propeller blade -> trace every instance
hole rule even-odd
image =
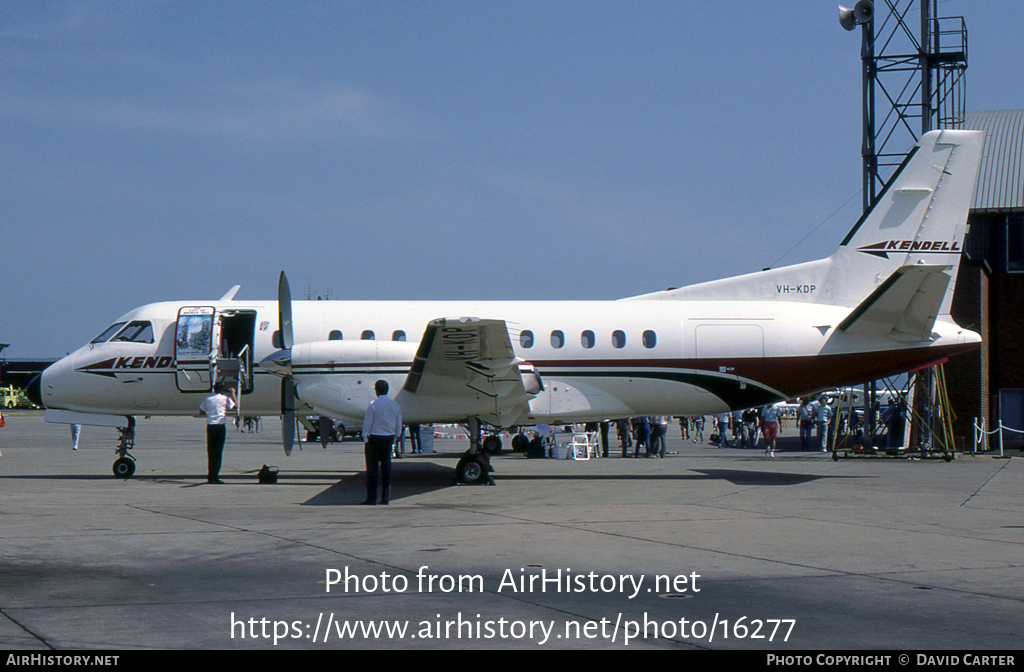
[[[286,373],[284,365],[279,367],[283,374],[281,388],[282,444],[286,455],[290,456],[295,440],[295,384],[293,379],[290,375],[290,363],[291,349],[294,343],[292,321],[292,307],[290,287],[285,273],[283,270],[279,276],[278,297],[280,344],[282,350],[288,351],[287,357],[281,356],[275,364],[282,364],[287,360],[288,368]]]
[[[294,381],[289,377],[282,378],[281,391],[282,433],[282,443],[286,456],[290,456],[294,444],[295,436],[295,402]]]
[[[293,345],[292,310],[290,287],[285,272],[282,271],[279,278],[278,298],[279,310],[279,326],[281,338],[281,345],[282,349],[291,349]]]

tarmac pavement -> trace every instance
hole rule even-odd
[[[221,485],[205,484],[205,431],[199,419],[139,419],[136,441],[137,475],[125,481],[112,477],[116,430],[84,426],[79,451],[71,452],[68,426],[45,424],[39,414],[15,412],[0,434],[0,649],[65,649],[606,648],[756,649],[781,652],[842,649],[894,650],[1012,650],[1019,647],[1024,601],[1024,461],[962,454],[955,461],[841,458],[797,451],[794,432],[787,433],[774,460],[757,450],[722,449],[682,440],[673,426],[665,459],[622,459],[613,433],[612,458],[585,461],[531,460],[507,451],[494,459],[495,487],[453,485],[454,467],[467,442],[438,439],[438,452],[395,460],[391,506],[364,507],[362,443],[307,444],[286,458],[279,447],[280,422],[268,419],[259,435],[229,429]],[[281,467],[277,485],[257,485],[256,473],[264,463]]]

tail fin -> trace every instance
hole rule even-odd
[[[984,139],[983,131],[940,130],[925,134],[881,193],[872,208],[865,213],[829,258],[632,298],[653,299],[792,301],[855,307],[863,303],[877,288],[907,266],[927,266],[940,273],[910,274],[900,283],[897,293],[902,293],[914,279],[928,288],[929,298],[913,303],[914,314],[923,312],[947,316],[967,228],[967,217],[977,179]]]
[[[967,230],[967,216],[977,179],[984,139],[983,132],[973,131],[940,130],[925,134],[877,199],[876,203],[851,230],[831,259],[836,280],[846,286],[847,306],[857,303],[900,269],[907,266],[946,266],[951,288],[954,283]],[[946,291],[938,314],[948,314],[952,291]]]

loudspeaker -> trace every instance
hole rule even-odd
[[[852,9],[841,6],[839,6],[839,21],[842,27],[848,31],[852,31],[856,25],[860,25],[872,22],[874,11],[872,0],[859,0]]]

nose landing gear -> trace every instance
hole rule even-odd
[[[115,477],[127,479],[133,476],[135,472],[135,458],[127,452],[134,447],[135,429],[135,418],[127,415],[128,423],[127,427],[122,428],[118,428],[119,439],[116,451],[119,457],[113,464],[112,470]]]

